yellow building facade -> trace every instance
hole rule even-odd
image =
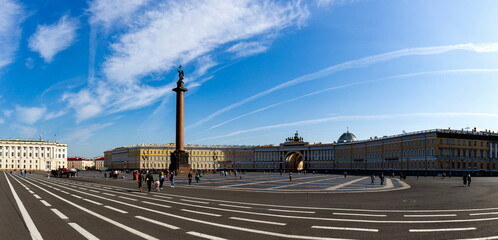
[[[310,144],[304,141],[297,133],[278,146],[273,145],[261,146],[221,146],[187,145],[186,150],[189,154],[189,162],[193,169],[220,170],[226,169],[294,171],[361,172],[402,172],[410,174],[433,174],[437,173],[458,174],[465,172],[478,172],[482,174],[491,174],[498,170],[498,134],[488,131],[471,131],[438,129],[399,134],[391,136],[375,137],[365,140],[357,140],[353,133],[345,132],[336,142],[323,144]],[[105,166],[111,169],[168,169],[170,160],[170,154],[175,149],[173,144],[165,145],[141,145],[117,148],[105,152]]]

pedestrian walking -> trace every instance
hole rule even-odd
[[[293,173],[291,172],[289,172],[289,181],[293,181],[292,180]]]
[[[163,183],[165,180],[164,172],[161,172],[159,175],[159,184],[160,182],[159,188],[162,189],[163,189]]]
[[[470,187],[471,181],[471,175],[470,172],[467,176],[467,184],[469,185],[466,185]]]
[[[160,181],[158,180],[157,179],[154,183],[155,188],[156,192],[160,191]]]
[[[191,185],[192,179],[192,174],[189,170],[188,177],[188,181],[189,185]]]
[[[104,175],[105,181],[107,178],[107,173],[105,171]]]
[[[150,172],[148,173],[147,174],[145,178],[147,184],[148,190],[149,193],[151,190],[153,179],[153,177],[151,173]]]
[[[347,176],[347,172],[344,172],[344,178],[348,177]]]
[[[173,172],[171,172],[170,175],[170,179],[169,179],[171,183],[171,187],[174,188],[175,186],[174,178],[175,176]]]
[[[140,192],[143,192],[143,185],[142,187],[143,183],[144,177],[142,173],[143,172],[139,172],[137,178],[138,187]]]
[[[374,180],[375,180],[374,174],[372,174],[371,177],[371,184],[374,184]]]
[[[467,179],[468,175],[467,174],[463,174],[463,185],[466,186],[467,184]]]
[[[381,185],[384,185],[384,176],[382,172],[380,176]]]
[[[196,183],[198,184],[200,179],[198,172],[195,176]]]

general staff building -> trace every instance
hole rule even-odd
[[[492,174],[498,170],[498,134],[488,131],[478,131],[474,129],[469,131],[445,129],[436,129],[406,133],[391,136],[375,137],[365,140],[357,140],[354,134],[349,132],[343,133],[336,142],[323,144],[319,143],[311,144],[303,140],[297,133],[278,146],[272,145],[262,146],[186,145],[186,151],[190,154],[189,163],[193,169],[214,170],[236,169],[241,170],[291,171],[348,172],[405,172],[411,174],[459,173],[472,171],[482,174]],[[174,144],[149,144],[115,148],[104,153],[105,168],[114,169],[168,169],[170,161],[170,155],[175,149]]]

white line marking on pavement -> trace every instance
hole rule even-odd
[[[322,226],[313,226],[310,228],[320,229],[337,230],[355,231],[372,232],[376,232],[380,231],[378,229],[374,229],[358,228],[354,228],[340,227]]]
[[[494,240],[498,239],[498,236],[493,236],[489,237],[477,238],[461,239],[457,239],[460,240]]]
[[[437,215],[404,215],[404,217],[455,217],[458,215],[454,214],[441,214]]]
[[[54,208],[51,208],[51,209],[58,217],[62,219],[66,220],[70,219],[68,217],[58,210]]]
[[[139,200],[131,198],[120,196],[117,197],[120,198],[132,201],[137,201]]]
[[[357,216],[374,217],[387,217],[387,215],[381,215],[369,214],[365,214],[349,213],[333,213],[333,215],[337,215],[350,216]]]
[[[29,193],[34,194],[35,194],[32,190],[28,190]]]
[[[100,193],[100,191],[94,190],[89,189],[88,191],[95,192],[96,193]]]
[[[83,197],[73,194],[69,194],[72,196],[77,198],[82,199]]]
[[[291,184],[279,186],[268,188],[264,189],[267,190],[272,190],[284,188],[289,187],[301,185],[306,184],[318,182],[330,180],[340,178],[338,177],[331,177],[333,178],[329,178],[316,180],[304,182],[302,182]]]
[[[226,204],[217,204],[221,206],[232,207],[238,208],[249,209],[253,207],[243,206],[232,205]]]
[[[144,203],[157,206],[168,208],[170,208],[172,207],[167,205],[155,203],[146,201],[141,201]]]
[[[104,216],[87,209],[61,197],[39,186],[32,183],[31,182],[32,185],[61,200],[85,212],[98,218],[114,225],[125,230],[142,238],[144,238],[150,240],[160,240],[158,239],[153,237],[143,232],[141,232],[137,230],[115,221]],[[26,181],[28,180],[23,180]]]
[[[61,192],[65,194],[70,194],[67,192],[62,190],[58,190]]]
[[[168,228],[175,230],[180,229],[179,227],[164,223],[160,221],[156,220],[151,220],[151,219],[140,216],[136,216],[134,217],[148,222],[162,226]]]
[[[185,217],[174,214],[164,212],[151,209],[144,207],[139,206],[99,196],[95,196],[96,197],[120,204],[150,212],[184,220],[218,227],[223,228],[230,229],[247,232],[282,238],[299,239],[322,240],[337,240],[340,238],[329,238],[309,236],[287,234],[254,229],[222,224],[205,221],[193,218]],[[205,206],[196,206],[200,207],[219,210],[225,211],[240,212],[244,211],[222,209]],[[64,201],[67,201],[62,198],[38,186],[33,185]],[[90,214],[96,214],[73,203],[70,203],[74,206],[79,208],[84,211],[88,212]],[[146,238],[151,236],[146,235],[137,231],[136,235]],[[112,220],[100,215],[100,218],[108,220],[105,221],[112,221]],[[264,214],[274,216],[281,217],[283,216],[272,214]],[[82,192],[82,194],[85,194],[93,196],[92,194]],[[174,203],[177,204],[187,205],[188,204],[182,203]],[[160,202],[164,200],[153,199]],[[295,217],[298,218],[309,218],[307,217]],[[40,180],[43,182],[47,182],[48,181]],[[150,198],[144,196],[142,198]],[[245,212],[251,214],[253,212]],[[41,183],[43,185],[49,185]],[[68,188],[67,186],[62,188]],[[146,237],[142,236],[145,235]]]
[[[276,225],[283,226],[288,225],[285,223],[276,222],[266,221],[251,219],[243,218],[233,217],[229,217],[229,219],[233,219],[236,220],[252,222],[268,224],[272,225]]]
[[[194,200],[182,199],[180,199],[181,201],[190,202],[202,204],[209,204],[209,202],[198,201]]]
[[[351,181],[336,185],[337,186],[333,186],[325,189],[326,190],[336,190],[341,188],[355,183],[366,179],[369,177],[364,177],[362,178],[356,179]]]
[[[109,206],[105,205],[107,206],[103,206],[106,208],[119,212],[125,214],[129,212],[119,209]]]
[[[494,215],[498,214],[498,212],[490,212],[486,213],[480,213],[468,214],[471,216],[487,215]]]
[[[254,182],[245,183],[229,185],[220,186],[219,188],[227,188],[239,186],[256,185],[262,183],[269,183],[282,182],[286,182],[290,181],[286,178],[287,179],[277,180],[269,180]],[[302,177],[300,178],[297,179],[304,179],[313,178],[315,177]]]
[[[476,230],[476,228],[474,227],[470,227],[468,228],[454,228],[436,229],[410,229],[409,232],[442,232],[459,231],[463,231]]]
[[[181,211],[189,212],[199,214],[213,216],[217,217],[221,217],[223,215],[209,213],[197,211],[185,209],[181,209]]]
[[[39,195],[35,194],[32,195],[37,199],[41,199],[41,197]]]
[[[89,199],[83,198],[82,200],[92,203],[98,205],[104,205],[102,203],[94,201]]]
[[[102,194],[110,196],[117,196],[114,194],[106,193],[102,193]]]
[[[53,206],[44,200],[40,200],[44,205],[48,207]]]
[[[82,235],[89,240],[99,240],[99,238],[98,238],[77,224],[75,223],[67,223],[72,227],[78,232]]]
[[[295,210],[279,209],[267,209],[270,211],[284,212],[295,213],[302,213],[313,214],[316,212],[312,211],[299,211]]]
[[[36,226],[30,216],[16,192],[13,187],[5,172],[4,171],[4,175],[10,188],[18,207],[20,211],[27,228],[31,235],[32,239],[38,240],[42,240],[43,238],[36,227]],[[15,180],[19,183],[20,183],[16,178]]]
[[[185,232],[188,234],[194,236],[203,238],[213,240],[227,240],[227,239],[214,236],[201,233],[200,233],[193,231],[188,231],[190,232]]]

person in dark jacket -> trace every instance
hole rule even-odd
[[[151,190],[153,179],[153,177],[151,173],[147,173],[146,177],[145,178],[148,188],[148,192],[152,191]]]
[[[467,176],[467,183],[468,185],[466,186],[470,186],[471,182],[471,176],[470,172]]]
[[[466,186],[467,184],[467,177],[468,175],[464,173],[463,176],[463,185]]]

